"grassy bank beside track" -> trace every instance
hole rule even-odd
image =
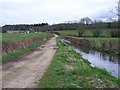
[[[31,40],[35,39],[39,37],[39,38],[43,38],[41,39],[36,42],[34,42],[24,48],[23,48],[19,50],[17,50],[13,52],[9,52],[5,54],[4,54],[1,56],[0,57],[3,59],[0,59],[0,63],[5,63],[12,60],[16,59],[22,56],[23,55],[30,53],[33,51],[39,46],[46,43],[46,41],[47,41],[53,36],[51,34],[45,33],[37,33],[23,34],[8,33],[4,33],[6,34],[3,34],[2,41],[8,42],[13,41],[16,43],[17,42],[20,40],[22,40],[24,43],[24,40]],[[5,48],[10,48],[8,47],[7,47]],[[11,36],[12,35],[14,36]]]
[[[11,60],[18,58],[23,55],[27,54],[28,53],[32,53],[30,52],[34,51],[34,49],[41,45],[45,43],[47,41],[41,41],[43,42],[39,42],[32,44],[25,48],[15,52],[9,53],[7,55],[3,55],[2,57],[2,61],[0,61],[0,63],[3,62],[1,63],[5,63]]]
[[[87,60],[83,59],[81,55],[78,53],[58,40],[57,39],[57,43],[59,47],[51,63],[51,64],[46,72],[40,81],[38,85],[39,88],[118,88],[118,84],[120,84],[120,80],[112,76],[105,70],[100,69],[91,67],[89,62]]]

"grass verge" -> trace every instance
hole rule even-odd
[[[89,62],[87,60],[83,59],[81,55],[78,53],[58,40],[57,39],[57,43],[59,47],[59,48],[56,53],[51,63],[51,64],[46,72],[40,81],[38,85],[39,88],[118,88],[119,83],[120,85],[120,80],[110,75],[107,71],[100,69],[91,67]]]
[[[90,44],[91,44],[90,47],[91,48],[96,50],[105,52],[111,54],[117,54],[115,55],[120,54],[119,49],[118,51],[119,43],[119,39],[117,38],[84,38],[88,40],[89,40]]]
[[[25,48],[15,52],[9,53],[7,55],[3,55],[2,58],[1,60],[0,58],[0,63],[3,62],[1,63],[5,63],[9,61],[17,58],[23,55],[31,52],[36,48],[41,45],[45,43],[47,41],[42,41],[32,44]]]

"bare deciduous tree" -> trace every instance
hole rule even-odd
[[[112,9],[111,12],[116,15],[118,16],[118,20],[120,23],[120,0],[118,2],[118,6],[114,8],[116,9]],[[114,12],[114,10],[115,10],[115,11]]]
[[[120,23],[120,0],[119,0],[118,5],[118,20]]]
[[[85,24],[77,24],[78,34],[79,37],[83,36],[83,35],[85,31]]]

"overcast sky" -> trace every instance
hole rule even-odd
[[[116,5],[117,7],[117,0],[0,0],[0,13],[3,13],[1,14],[0,15],[0,27],[1,25],[10,24],[24,24],[41,23],[47,23],[52,24],[57,23],[61,23],[66,21],[79,20],[84,17],[89,17],[93,19],[95,18],[104,17],[104,18],[109,17],[116,17],[115,15],[108,11],[115,8]]]

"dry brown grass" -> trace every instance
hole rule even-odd
[[[30,45],[31,44],[41,41],[47,40],[44,38],[40,38],[42,37],[34,39],[25,40],[11,41],[2,41],[2,53],[3,55],[9,53],[10,52],[14,52],[22,49]]]

